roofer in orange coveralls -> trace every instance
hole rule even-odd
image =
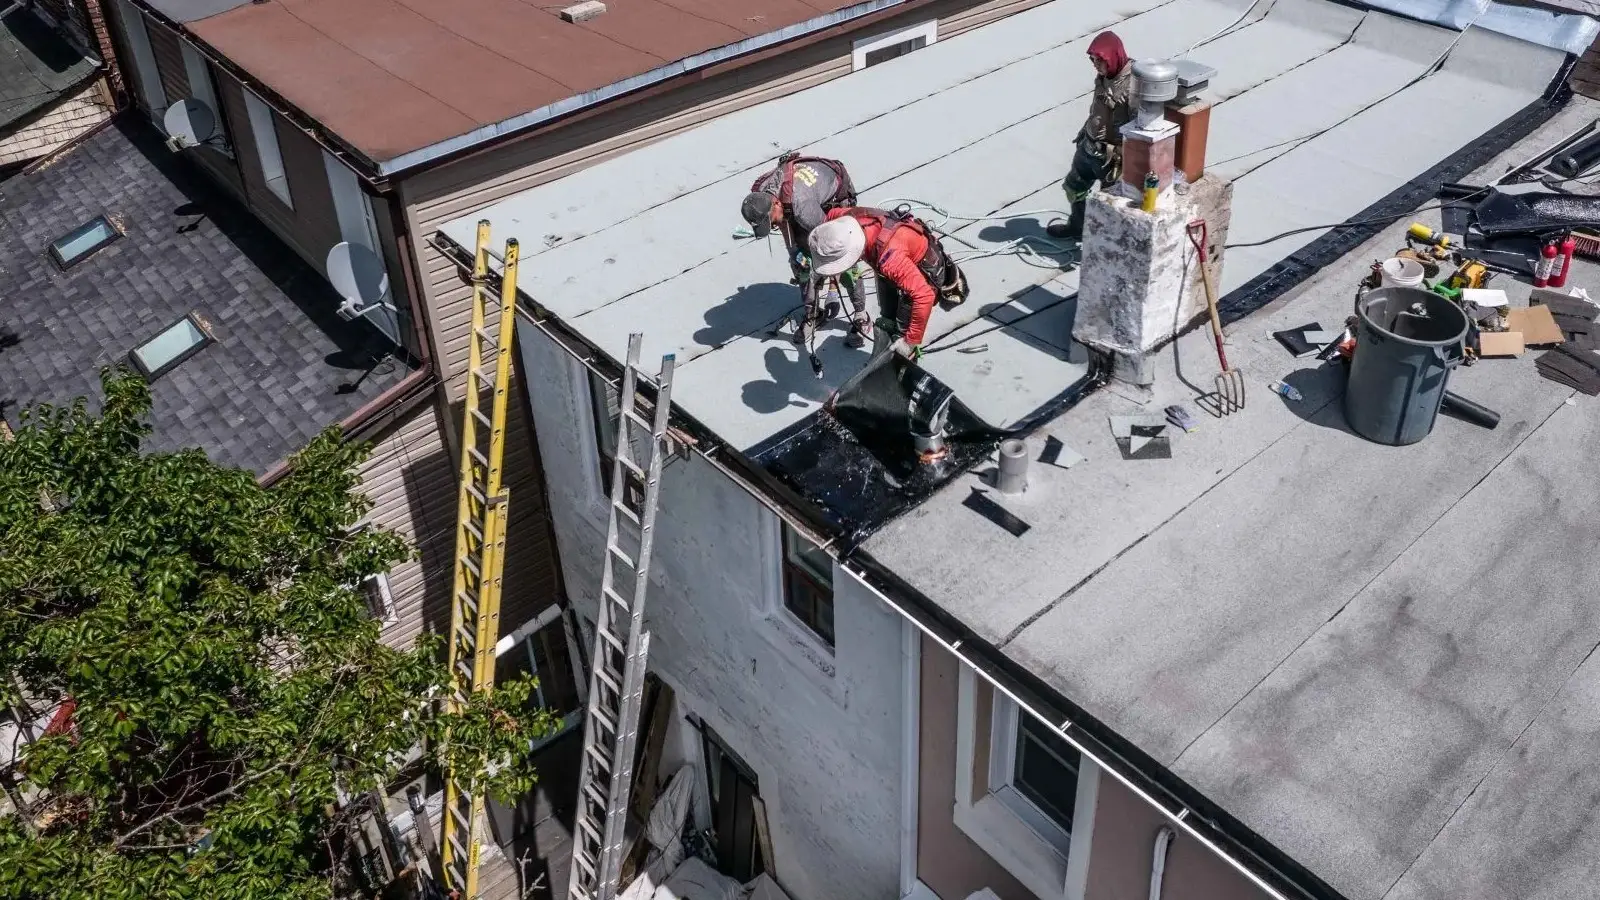
[[[905,358],[918,357],[934,304],[942,299],[951,306],[965,301],[966,282],[939,242],[936,233],[906,211],[891,212],[862,206],[830,210],[824,223],[813,230],[808,241],[815,273],[824,277],[846,271],[863,259],[877,272],[876,289],[880,313],[879,327],[895,336],[893,350]]]

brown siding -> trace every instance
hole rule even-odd
[[[1570,82],[1575,92],[1592,99],[1600,99],[1600,41],[1593,45],[1580,57],[1571,74]]]
[[[920,735],[917,855],[917,877],[944,900],[962,900],[987,886],[1003,900],[1035,900],[1035,896],[956,827],[953,820],[956,784],[958,683],[960,662],[927,636],[922,637],[919,714]],[[979,705],[987,722],[987,697],[979,697]],[[987,772],[987,763],[973,765],[978,772]],[[978,741],[975,747],[988,745],[986,741]]]
[[[338,222],[319,144],[279,116],[274,115],[273,121],[293,203],[291,210],[266,186],[248,116],[243,87],[234,79],[213,68],[219,104],[223,106],[250,207],[272,230],[319,272],[324,272],[327,251],[340,240]]]
[[[456,506],[455,464],[441,442],[435,406],[426,403],[374,441],[372,453],[362,471],[364,491],[374,504],[369,521],[400,534],[415,546],[419,558],[398,564],[388,575],[397,620],[385,628],[384,641],[398,647],[408,646],[423,630],[444,634],[448,623]]]
[[[470,309],[468,289],[452,263],[427,243],[442,224],[511,195],[551,181],[732,112],[832,80],[851,72],[851,45],[855,39],[938,17],[941,40],[1039,4],[1044,0],[945,0],[848,34],[774,56],[748,66],[710,75],[658,96],[420,174],[402,184],[412,233],[419,236],[420,271],[430,308],[442,374],[447,376],[451,398],[460,396]]]
[[[188,80],[180,48],[180,40],[177,35],[147,17],[146,28],[162,85],[169,104],[190,96]]]
[[[22,163],[53,153],[110,118],[111,111],[103,101],[103,80],[96,79],[22,128],[0,140],[0,167]]]
[[[1112,777],[1101,777],[1098,788],[1091,857],[1085,894],[1086,900],[1148,900],[1152,859],[1156,835],[1166,822],[1165,817]],[[1168,898],[1180,897],[1184,900],[1266,900],[1266,894],[1209,849],[1180,831],[1168,848],[1163,895]]]

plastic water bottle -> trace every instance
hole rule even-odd
[[[1303,400],[1303,396],[1294,386],[1281,382],[1274,382],[1269,385],[1269,389],[1276,393],[1281,395],[1290,400],[1295,402],[1299,402]]]

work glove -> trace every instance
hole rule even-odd
[[[909,344],[905,338],[901,337],[896,340],[890,347],[896,354],[909,361],[915,361],[921,357],[922,352],[920,346],[913,345]]]

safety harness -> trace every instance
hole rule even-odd
[[[968,286],[964,275],[945,249],[937,233],[919,218],[911,214],[909,206],[901,206],[892,211],[857,208],[852,212],[857,218],[870,220],[878,226],[878,236],[872,250],[874,260],[881,260],[893,237],[900,228],[910,228],[925,239],[928,248],[922,258],[915,263],[917,268],[935,289],[941,302],[948,306],[960,304],[968,296]]]
[[[825,209],[854,206],[857,201],[855,189],[845,166],[839,160],[799,155],[790,151],[779,158],[780,175],[778,199],[785,209],[786,216],[792,215],[795,167],[800,164],[815,164],[825,166],[834,173],[837,186],[833,196],[823,205]],[[752,192],[759,192],[768,175],[762,175],[752,186]]]

